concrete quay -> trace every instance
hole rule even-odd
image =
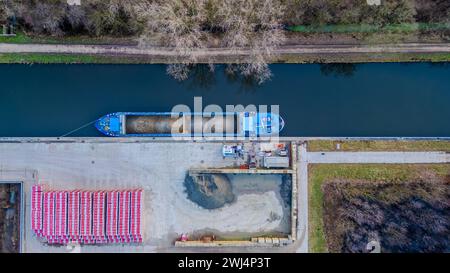
[[[70,252],[74,251],[89,252],[147,252],[174,251],[174,242],[183,233],[192,234],[201,231],[211,231],[224,237],[256,237],[268,234],[290,233],[291,229],[289,222],[281,219],[288,219],[292,216],[284,208],[278,192],[272,188],[262,189],[252,192],[239,193],[235,202],[216,210],[207,210],[189,200],[183,184],[189,169],[227,168],[233,164],[233,159],[221,157],[223,142],[176,142],[168,140],[149,140],[144,142],[140,139],[115,140],[106,138],[96,139],[25,139],[11,139],[0,141],[0,173],[25,172],[33,173],[33,179],[17,177],[13,181],[22,181],[25,200],[25,221],[22,252]],[[141,245],[124,245],[84,246],[80,248],[60,247],[50,246],[42,243],[32,234],[30,224],[30,188],[35,183],[45,183],[48,188],[69,190],[78,189],[94,190],[99,189],[106,190],[136,188],[144,188],[144,229],[145,242]],[[276,175],[268,173],[266,178],[251,182],[253,186],[260,181],[262,185],[279,183]],[[282,248],[270,248],[264,251],[287,251]],[[197,251],[197,248],[184,248],[184,251]],[[272,215],[279,215],[273,219],[269,219]],[[239,251],[232,247],[229,251]],[[8,180],[12,179],[10,174]]]

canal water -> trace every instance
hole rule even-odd
[[[411,64],[306,65],[290,64],[271,65],[273,76],[269,82],[259,85],[250,80],[227,76],[222,66],[217,67],[215,73],[209,73],[205,66],[196,67],[187,81],[180,83],[167,76],[164,65],[0,65],[1,82],[0,89],[0,114],[1,118],[0,137],[36,136],[60,136],[107,113],[119,111],[170,111],[176,104],[185,104],[193,108],[195,95],[203,97],[203,105],[216,104],[224,108],[228,105],[279,105],[280,111],[286,122],[283,136],[402,136],[415,137],[450,136],[450,64],[438,64],[416,63]],[[92,124],[71,136],[100,136]]]

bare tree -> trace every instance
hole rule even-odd
[[[142,1],[138,6],[138,13],[147,23],[147,29],[141,39],[141,45],[146,46],[154,44],[156,39],[156,44],[171,47],[182,57],[179,64],[168,67],[167,72],[179,80],[184,79],[189,74],[187,69],[197,62],[196,52],[209,46],[207,42],[212,35],[212,28],[221,34],[221,45],[236,54],[243,49],[250,50],[250,54],[244,59],[238,70],[242,75],[247,77],[254,76],[258,83],[262,83],[271,77],[271,73],[267,64],[275,48],[283,42],[284,38],[281,22],[284,10],[284,6],[281,0],[168,0],[159,0],[155,1]],[[236,71],[236,66],[233,66],[233,71]]]
[[[223,0],[219,9],[218,9],[220,24],[224,31],[223,45],[230,49],[238,50],[244,47],[248,47],[258,55],[270,56],[273,50],[283,42],[284,38],[284,34],[281,21],[284,13],[284,6],[281,1],[275,0]]]
[[[135,13],[135,1],[131,0],[84,0],[82,6],[86,13],[87,19],[85,25],[87,29],[90,33],[98,36],[99,35],[126,36],[135,34],[139,31],[137,16]]]
[[[68,23],[74,29],[80,26],[83,26],[86,21],[86,14],[84,9],[83,9],[79,6],[68,6],[66,11],[65,18]]]
[[[140,46],[157,45],[171,47],[177,52],[177,55],[181,57],[176,64],[168,65],[166,70],[169,75],[180,81],[186,80],[189,76],[191,67],[197,60],[196,51],[206,47],[206,41],[205,37],[207,34],[204,28],[204,23],[206,18],[205,5],[205,0],[158,0],[156,1],[142,1],[136,5],[138,15],[147,22],[147,27],[140,39]]]
[[[141,38],[141,46],[146,46],[153,43],[150,39],[154,37],[158,38],[156,43],[160,45],[173,47],[175,51],[184,57],[188,57],[192,61],[196,61],[195,50],[205,47],[205,41],[204,37],[206,33],[203,29],[203,23],[205,18],[204,5],[204,0],[157,0],[155,1],[143,1],[137,5],[138,13],[141,17],[147,21],[147,28],[144,34]]]
[[[16,0],[0,0],[0,16],[4,17],[5,18],[10,17],[15,15],[15,7],[17,6],[21,6],[22,4]]]
[[[267,63],[272,55],[275,48],[279,46],[284,40],[284,33],[281,21],[286,8],[281,1],[275,0],[223,0],[219,9],[218,9],[220,24],[224,31],[223,44],[226,48],[230,48],[236,53],[243,48],[250,48],[251,54],[240,64],[238,69],[243,76],[255,78],[258,83],[261,84],[270,79],[272,74]],[[231,71],[236,71],[236,66],[232,66],[235,67]]]
[[[36,5],[32,12],[33,27],[36,32],[43,33],[47,33],[53,35],[61,35],[62,33],[60,26],[62,16],[61,16],[63,8],[60,3],[50,3],[38,1]]]
[[[8,20],[7,19],[9,11],[7,3],[7,0],[0,0],[0,22]]]

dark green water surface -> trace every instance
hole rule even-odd
[[[279,105],[281,114],[287,123],[282,135],[287,136],[405,136],[413,137],[430,136],[450,137],[450,64],[437,64],[418,63],[414,64],[371,64],[349,65],[307,65],[279,64],[270,66],[274,75],[271,81],[259,86],[250,81],[225,75],[223,67],[219,66],[213,75],[203,67],[195,70],[186,82],[180,83],[167,76],[164,65],[0,65],[1,84],[0,89],[0,112],[1,118],[0,137],[27,136],[60,136],[109,112],[126,111],[169,111],[177,104],[186,104],[193,108],[194,96],[201,96],[204,104],[233,105]],[[101,136],[92,125],[77,132],[72,136]]]

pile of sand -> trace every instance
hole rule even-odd
[[[198,174],[200,175],[193,176],[187,175],[184,183],[186,188],[186,191],[188,195],[188,199],[192,201],[202,207],[208,209],[215,209],[220,208],[235,201],[235,196],[232,190],[231,182],[226,175],[220,174]]]

